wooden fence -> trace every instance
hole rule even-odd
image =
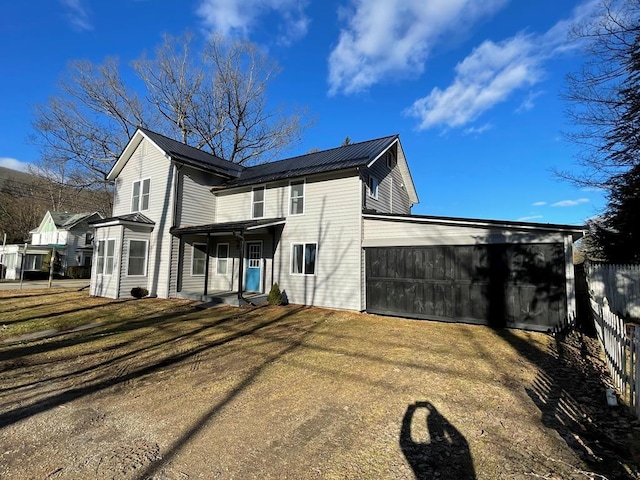
[[[636,416],[640,417],[640,368],[640,329],[628,324],[621,318],[610,310],[606,297],[601,305],[591,297],[591,308],[598,337],[605,352],[606,362],[616,387],[630,407],[635,410]]]
[[[622,316],[629,318],[640,319],[640,265],[621,265],[585,262],[585,267],[590,295],[601,305],[606,297],[610,310]]]

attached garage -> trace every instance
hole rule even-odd
[[[572,253],[573,240],[581,235],[581,230],[571,226],[436,217],[366,214],[363,221],[364,271],[364,292],[366,312],[415,318],[465,322],[542,331],[555,330],[575,317],[575,298]]]

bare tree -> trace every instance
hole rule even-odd
[[[640,2],[636,0],[603,0],[598,11],[586,22],[575,26],[573,30],[574,38],[585,43],[587,59],[580,70],[569,75],[563,95],[568,105],[567,112],[574,129],[567,133],[567,137],[581,148],[577,158],[583,169],[578,175],[561,171],[560,175],[580,185],[604,187],[614,178],[637,162],[637,157],[624,154],[629,149],[629,143],[624,144],[619,142],[615,132],[619,132],[621,119],[625,118],[629,105],[621,95],[633,70],[631,54],[640,31]]]
[[[303,128],[304,111],[287,114],[281,109],[270,109],[267,103],[267,85],[279,72],[278,66],[254,45],[245,41],[230,41],[215,36],[208,39],[199,54],[194,53],[192,36],[188,34],[178,38],[167,35],[151,59],[145,55],[132,63],[134,81],[125,82],[117,59],[108,57],[102,65],[80,60],[71,64],[69,76],[62,82],[60,93],[38,108],[35,123],[35,140],[42,148],[41,174],[52,180],[81,189],[110,189],[105,177],[138,127],[146,127],[236,163],[246,165],[268,161],[299,139]]]

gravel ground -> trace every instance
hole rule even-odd
[[[290,306],[284,307],[194,309],[185,307],[181,313],[135,318],[125,324],[111,325],[48,340],[0,347],[0,478],[35,479],[303,479],[412,479],[637,478],[639,426],[622,408],[607,409],[603,394],[608,382],[596,341],[575,333],[561,340],[537,333],[492,330],[484,327],[387,318],[347,312]]]

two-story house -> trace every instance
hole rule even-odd
[[[116,298],[130,296],[132,287],[145,287],[150,294],[165,298],[179,296],[205,299],[226,292],[267,292],[276,281],[292,303],[429,318],[487,323],[501,301],[509,324],[540,328],[572,315],[575,305],[573,301],[573,272],[570,268],[572,239],[580,230],[570,226],[419,216],[411,215],[411,207],[419,201],[399,137],[395,135],[250,167],[240,166],[145,129],[138,129],[107,177],[116,182],[113,216],[93,223],[96,229],[91,294]],[[498,261],[517,272],[543,265],[559,275],[541,288],[537,277],[519,275],[517,281],[485,272],[504,269]],[[523,300],[512,306],[514,287],[523,291],[525,280],[529,282]],[[477,301],[482,307],[470,307]]]

